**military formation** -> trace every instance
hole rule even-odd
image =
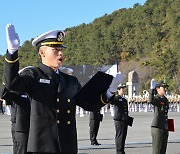
[[[154,110],[153,105],[149,102],[149,98],[141,98],[143,97],[137,98],[137,97],[129,99],[128,96],[124,95],[124,96],[128,101],[128,111],[131,112],[153,112]],[[166,95],[167,98],[169,102],[169,112],[180,112],[180,98],[176,97],[174,97]],[[105,114],[110,112],[111,115],[114,116],[114,106],[109,104],[108,104],[103,107],[102,107],[100,111],[103,116],[105,116]],[[2,106],[1,104],[1,109],[0,113],[10,115],[9,107],[10,108],[12,107],[8,105],[5,102],[5,100],[3,104],[3,100],[1,100]],[[89,114],[89,111],[87,111],[82,108],[78,106],[76,108],[76,114],[80,116],[80,117],[84,117],[87,114]]]
[[[102,145],[97,140],[98,130],[104,114],[109,108],[114,119],[115,131],[116,131],[115,140],[117,154],[125,154],[125,144],[128,127],[133,125],[133,117],[129,117],[129,112],[154,112],[154,118],[151,125],[152,139],[152,148],[153,154],[165,154],[167,145],[169,128],[168,119],[168,111],[179,111],[179,99],[176,105],[165,96],[168,85],[162,82],[156,82],[152,78],[150,87],[149,98],[136,98],[128,99],[124,94],[125,85],[122,85],[122,75],[118,71],[114,76],[101,72],[96,73],[87,84],[82,87],[76,77],[72,75],[72,69],[67,70],[62,68],[64,57],[63,50],[67,47],[62,43],[65,36],[65,32],[60,30],[55,30],[44,33],[33,40],[31,44],[37,48],[37,53],[40,57],[41,61],[37,67],[31,66],[25,68],[19,71],[19,64],[18,49],[20,44],[18,35],[13,24],[7,24],[6,29],[6,35],[8,47],[5,57],[4,76],[4,85],[1,89],[1,102],[5,101],[7,106],[11,109],[11,117],[12,127],[11,125],[13,144],[13,154],[78,154],[76,122],[76,114],[80,113],[83,118],[84,112],[90,113],[89,129],[91,145],[96,146]],[[2,113],[4,113],[2,104]]]

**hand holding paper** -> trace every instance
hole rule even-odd
[[[109,87],[109,91],[112,93],[115,93],[117,90],[118,85],[122,82],[122,76],[121,72],[118,72],[114,78],[113,79]]]

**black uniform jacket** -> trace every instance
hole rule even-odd
[[[23,93],[20,93],[9,91],[4,87],[0,90],[2,90],[1,97],[2,99],[6,100],[6,104],[9,105],[11,105],[11,122],[14,123],[15,123],[15,131],[27,133],[29,132],[30,118],[30,101],[28,95]],[[15,102],[17,103],[14,103]]]
[[[154,105],[154,117],[151,125],[152,127],[156,127],[162,129],[168,129],[168,115],[169,103],[166,97],[165,96],[161,96],[157,94],[157,95],[154,96],[154,91],[153,89],[151,93],[150,91],[150,97],[149,99],[150,103]]]
[[[21,94],[19,97],[21,98],[22,102],[15,103],[16,105],[16,125],[15,130],[18,132],[29,133],[30,123],[30,101],[27,95],[25,94]]]
[[[10,121],[13,123],[17,122],[16,121],[16,112],[17,108],[16,110],[16,104],[14,103],[13,102],[11,98],[10,92],[4,87],[6,86],[2,86],[1,88],[0,86],[0,98],[6,101],[6,105],[11,105],[11,117]]]
[[[60,72],[59,74],[55,73],[52,69],[41,63],[39,65],[37,68],[31,68],[26,70],[20,75],[18,74],[19,66],[18,55],[16,51],[13,55],[6,54],[5,63],[5,80],[7,88],[15,91],[27,93],[29,96],[31,101],[30,126],[28,145],[28,152],[46,152],[53,153],[61,151],[62,152],[66,152],[77,153],[77,141],[76,124],[75,113],[76,105],[82,107],[86,110],[95,110],[99,109],[107,103],[108,103],[106,96],[106,89],[103,94],[94,100],[93,103],[83,102],[77,102],[73,100],[73,96],[78,92],[81,86],[76,77],[71,76]]]
[[[128,120],[128,105],[127,101],[124,97],[117,95],[116,97],[115,95],[113,102],[112,100],[111,104],[114,105],[114,120],[120,121],[127,120]]]

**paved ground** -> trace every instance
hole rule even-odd
[[[89,116],[87,115],[86,114],[84,118],[77,117],[78,141],[79,147],[79,154],[115,154],[115,149],[114,138],[115,132],[114,128],[113,117],[110,116],[110,114],[106,114],[100,126],[100,128],[98,136],[98,141],[103,145],[99,146],[92,146],[90,145],[89,136],[89,129],[88,124],[89,120]],[[129,154],[151,154],[152,152],[151,141],[151,132],[150,127],[153,116],[153,113],[146,113],[140,112],[142,113],[130,113],[130,115],[134,117],[134,123],[133,127],[129,127],[128,132],[128,134],[126,142],[126,153]],[[12,143],[10,129],[10,116],[4,115],[0,115],[0,154],[12,154]],[[167,154],[180,154],[180,113],[174,113],[169,113],[169,118],[174,118],[175,122],[175,132],[170,132],[169,136],[169,140],[167,150]]]

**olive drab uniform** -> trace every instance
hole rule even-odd
[[[169,103],[166,97],[158,95],[158,94],[154,96],[154,90],[152,90],[150,94],[150,104],[151,102],[153,106],[154,104],[154,117],[151,126],[152,140],[153,154],[165,154],[166,152],[166,150],[168,138],[169,133],[168,132],[168,115]]]
[[[57,73],[52,69],[44,64],[40,63],[38,67],[26,69],[21,75],[18,75],[19,66],[18,55],[16,51],[13,55],[6,53],[5,64],[5,79],[7,88],[16,91],[20,92],[24,92],[28,94],[30,98],[31,109],[30,116],[30,126],[28,144],[27,151],[35,153],[77,153],[77,142],[76,121],[75,117],[76,105],[80,106],[86,110],[96,110],[107,104],[108,100],[106,96],[106,90],[98,97],[93,101],[93,104],[88,102],[80,102],[73,99],[73,96],[80,90],[81,86],[76,77],[65,74],[61,72]],[[91,88],[90,91],[94,91]]]
[[[116,135],[115,137],[116,151],[117,154],[125,154],[124,147],[125,149],[125,142],[127,134],[128,124],[128,105],[127,100],[123,97],[119,95],[117,95],[111,103],[112,104],[114,105],[114,120]]]

